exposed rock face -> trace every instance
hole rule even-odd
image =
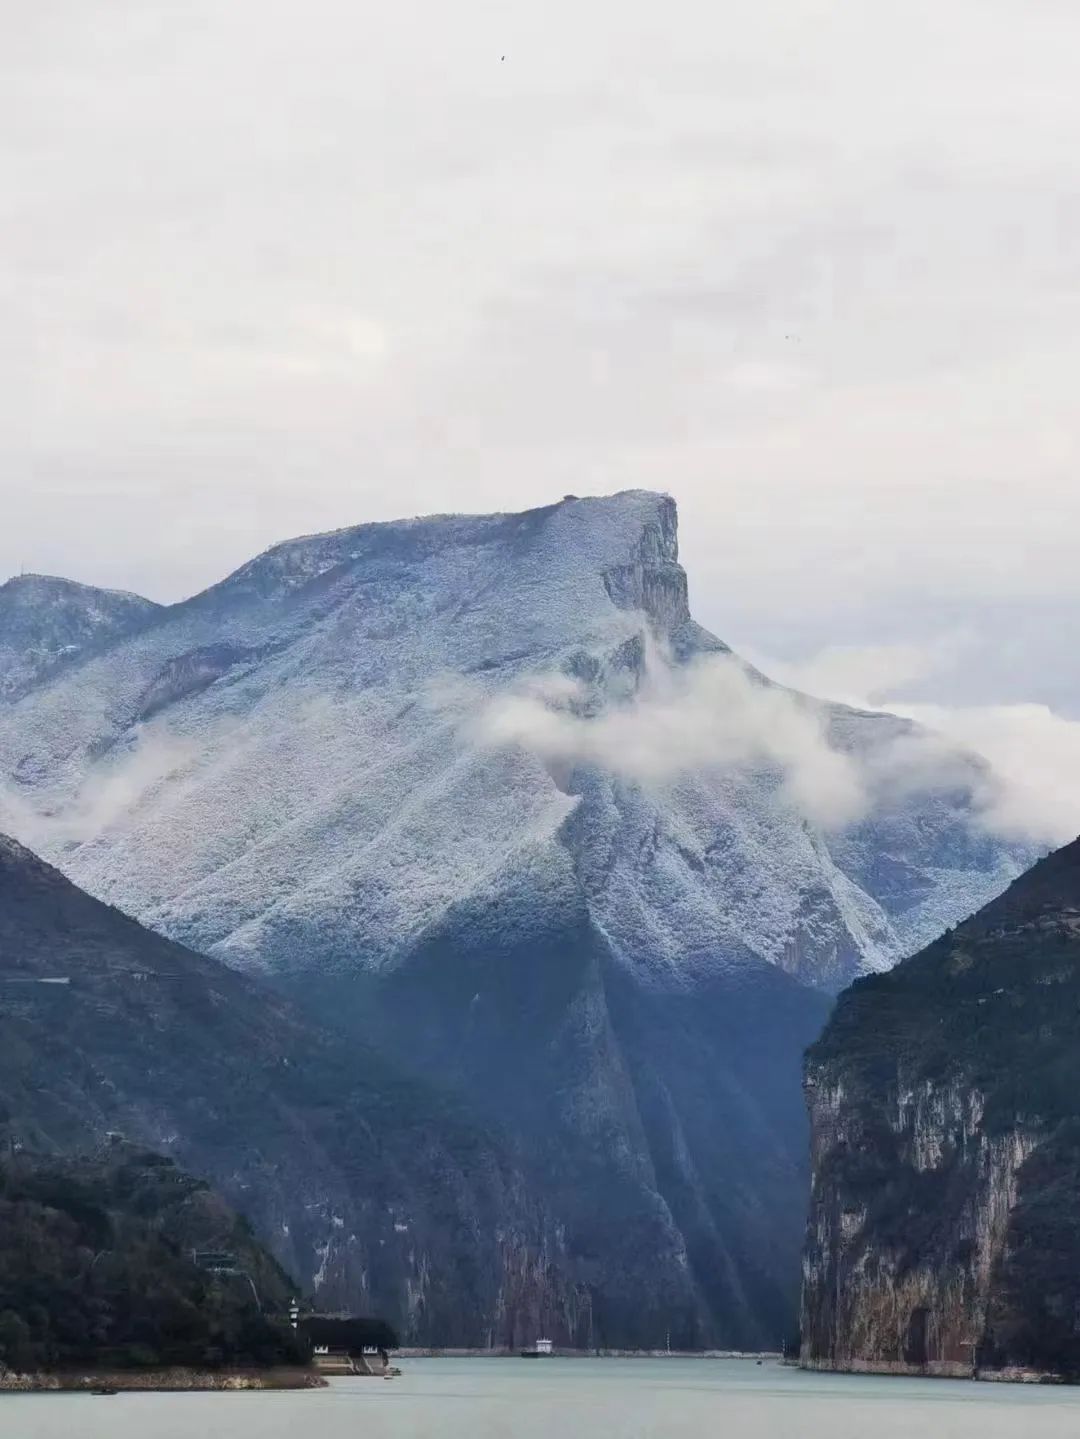
[[[827,1030],[808,1056],[805,1087],[811,1116],[813,1189],[804,1264],[801,1360],[809,1367],[961,1375],[978,1367],[992,1373],[1080,1374],[1080,849],[1077,843],[1042,862],[975,917],[887,975],[861,980],[842,996]]]
[[[639,738],[660,677],[675,711],[705,668],[735,668],[742,687],[819,743],[884,774],[915,733],[905,722],[790,696],[743,666],[691,619],[671,499],[634,491],[511,515],[436,518],[359,527],[278,545],[214,587],[0,707],[0,816],[87,889],[178,941],[274,982],[320,1022],[341,1025],[427,1085],[450,1094],[483,1126],[511,1133],[589,1304],[565,1299],[563,1330],[614,1347],[772,1346],[793,1318],[805,1161],[805,1119],[797,1094],[801,1052],[819,1030],[830,993],[859,972],[883,968],[997,891],[1016,873],[1021,857],[972,822],[984,773],[970,757],[953,756],[946,789],[895,785],[846,831],[807,815],[793,797],[783,763],[747,744],[732,761],[652,767],[657,746]],[[536,1249],[506,1241],[517,1229],[495,1202],[474,1222],[505,1293],[535,1294]],[[485,725],[508,704],[528,707],[529,722],[495,745]],[[700,701],[687,737],[727,715],[723,694],[711,709]],[[413,1278],[418,1313],[441,1274],[420,1267]],[[590,727],[610,721],[630,743],[589,741]],[[547,726],[575,722],[573,744],[545,744]],[[507,1180],[508,1214],[521,1198]]]

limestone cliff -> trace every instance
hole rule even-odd
[[[841,998],[829,1026],[808,1055],[805,1085],[812,1126],[812,1199],[803,1267],[802,1360],[805,1367],[951,1375],[1080,1374],[1080,876],[1080,843],[1043,861],[979,914],[891,973],[856,982]]]

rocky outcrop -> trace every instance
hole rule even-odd
[[[895,1092],[876,1120],[888,1127],[888,1136],[849,1112],[842,1082],[822,1085],[813,1076],[807,1080],[812,1130],[812,1215],[804,1259],[803,1360],[808,1368],[966,1376],[987,1359],[986,1340],[992,1285],[1000,1266],[1022,1166],[1038,1143],[1038,1135],[1021,1126],[992,1137],[980,1131],[982,1097],[951,1083],[941,1088],[924,1083],[917,1094]],[[888,1154],[887,1173],[874,1163]]]
[[[660,634],[671,635],[690,621],[687,576],[678,562],[678,524],[675,503],[668,497],[658,497],[655,514],[643,524],[641,534],[627,562],[609,566],[603,573],[605,589],[612,602],[620,609],[640,612],[648,616]]]
[[[810,1368],[942,1375],[1077,1376],[1080,1365],[1080,1003],[1080,844],[1046,859],[981,913],[887,975],[858,982],[842,996],[823,1036],[809,1053],[804,1081],[812,1129],[812,1197],[803,1266],[802,1363]]]

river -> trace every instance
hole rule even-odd
[[[1066,1439],[1080,1434],[1080,1389],[805,1374],[769,1362],[672,1359],[644,1360],[421,1359],[404,1361],[400,1378],[335,1380],[329,1389],[311,1392],[94,1396],[0,1395],[0,1431],[6,1439],[217,1439],[553,1439],[786,1439]]]

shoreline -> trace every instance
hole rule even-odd
[[[97,1389],[128,1393],[230,1392],[319,1389],[327,1387],[326,1382],[315,1370],[297,1367],[210,1371],[174,1367],[160,1370],[75,1370],[59,1372],[0,1373],[0,1394],[53,1393],[91,1393]]]
[[[799,1360],[797,1367],[804,1372],[860,1376],[933,1379],[945,1381],[1036,1386],[1041,1385],[1069,1386],[1070,1381],[1058,1373],[1015,1366],[978,1368],[974,1373],[970,1364],[954,1361],[931,1361],[925,1365],[913,1365],[904,1361],[851,1359],[842,1363],[825,1360]]]
[[[757,1352],[718,1350],[618,1349],[598,1349],[554,1348],[550,1356],[534,1356],[538,1361],[547,1357],[569,1359],[672,1359],[770,1361],[779,1361],[782,1357],[778,1351],[765,1351]],[[468,1358],[491,1359],[522,1357],[522,1349],[506,1347],[480,1348],[438,1347],[414,1347],[406,1346],[395,1350],[395,1357],[403,1359],[434,1358]]]

